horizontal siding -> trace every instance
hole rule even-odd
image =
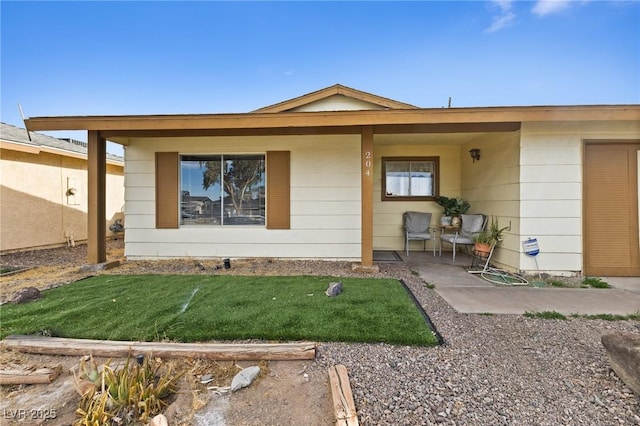
[[[477,202],[484,199],[493,201],[497,200],[504,201],[518,201],[520,194],[520,185],[515,182],[493,185],[485,187],[470,187],[465,190],[466,196],[469,200],[474,200],[474,207]]]
[[[581,151],[579,146],[556,146],[551,147],[522,148],[522,166],[537,165],[553,166],[558,165],[571,165],[580,164],[581,160]]]
[[[270,137],[222,137],[133,140],[127,148],[126,191],[127,202],[126,217],[126,256],[131,258],[232,256],[237,257],[272,257],[356,259],[360,257],[361,225],[360,200],[360,136],[276,136]],[[291,158],[291,230],[268,230],[263,227],[184,227],[174,230],[155,230],[155,151],[177,151],[182,154],[265,153],[272,150],[290,151]]]
[[[521,181],[527,183],[554,183],[558,182],[569,183],[573,182],[574,183],[582,181],[582,169],[581,165],[564,165],[560,166],[542,165],[538,165],[530,166],[523,166],[521,170]]]
[[[327,191],[325,187],[295,187],[291,189],[291,198],[303,202],[311,201],[316,202],[329,202],[360,201],[361,195],[359,187],[334,187],[331,191]]]
[[[337,173],[328,173],[324,171],[317,170],[320,165],[310,162],[306,170],[302,167],[295,170],[292,168],[296,159],[292,157],[291,187],[296,189],[305,188],[322,188],[333,187],[340,188],[349,185],[357,184],[359,188],[360,173],[359,170],[349,172]]]
[[[126,211],[127,215],[131,214],[136,215],[146,215],[155,216],[155,196],[153,200],[126,200]],[[130,188],[125,188],[126,193]]]
[[[272,243],[277,234],[277,244],[298,244],[311,241],[321,244],[349,244],[360,239],[360,230],[331,230],[323,229],[321,233],[316,230],[271,230],[261,227],[183,227],[173,233],[165,230],[156,230],[152,231],[141,229],[129,229],[126,234],[127,242],[144,242],[162,244],[162,243],[175,244],[186,242],[197,244],[211,243],[211,245],[253,244],[258,245]]]
[[[140,243],[126,242],[126,250],[125,254],[128,259],[179,258],[189,257],[196,258],[218,258],[222,257],[235,258],[260,257],[277,258],[316,259],[356,260],[360,258],[360,244],[323,244],[317,243],[311,244],[301,241],[296,244],[277,244],[273,243],[260,245],[250,244],[228,244],[224,245],[208,244],[197,244],[186,242],[174,244]]]
[[[333,214],[331,215],[318,215],[296,216],[292,217],[291,222],[291,229],[314,229],[316,230],[329,229],[339,230],[344,229],[360,229],[361,220],[360,215],[356,214],[346,215]]]
[[[132,229],[155,229],[155,216],[147,214],[133,214],[127,213],[126,218],[126,226],[127,230]]]
[[[543,202],[536,201],[523,201],[520,203],[523,217],[534,217],[547,218],[549,217],[580,218],[582,209],[581,200],[577,199],[569,200],[548,199]]]
[[[437,224],[442,213],[442,208],[433,201],[382,201],[382,172],[381,167],[382,157],[403,157],[410,156],[419,157],[438,156],[440,160],[440,194],[450,196],[459,195],[460,187],[460,146],[453,145],[423,144],[414,144],[410,145],[374,145],[373,208],[374,212],[373,221],[374,226],[373,245],[374,249],[387,249],[402,250],[404,246],[404,237],[402,225],[403,212],[409,211],[432,212],[432,226]],[[416,242],[414,248],[423,247]]]
[[[314,216],[323,215],[331,215],[335,214],[339,215],[356,214],[360,209],[360,201],[291,201],[291,212],[292,216],[305,215],[310,215]]]
[[[126,168],[125,169],[126,173],[153,173],[155,169],[155,164],[153,160],[147,160],[149,159],[141,160],[131,160],[127,158]]]
[[[540,249],[541,252],[550,253],[577,253],[581,251],[582,247],[582,237],[579,235],[568,235],[564,236],[552,235],[542,235],[537,238]]]
[[[520,223],[521,235],[534,237],[542,235],[556,235],[560,236],[575,235],[581,235],[582,231],[582,227],[581,218],[571,217],[522,217]]]
[[[508,218],[517,219],[519,214],[520,204],[517,200],[510,201],[498,200],[480,200],[474,201],[472,208],[474,212],[485,214],[489,216],[494,216],[502,227],[503,220]]]
[[[504,133],[484,135],[464,144],[461,149],[462,177],[462,197],[471,203],[471,213],[483,213],[497,220],[500,227],[511,226],[503,234],[504,238],[499,247],[493,254],[493,262],[498,266],[514,270],[516,269],[520,243],[517,234],[519,227],[520,199],[520,142],[518,133]],[[468,151],[473,148],[478,148],[481,152],[481,159],[473,163],[469,157]]]
[[[520,269],[533,272],[536,268],[536,262],[542,271],[566,271],[562,274],[569,274],[582,269],[582,185],[582,142],[578,135],[567,131],[562,127],[554,129],[535,126],[536,130],[532,132],[530,125],[524,124],[523,129],[521,159],[522,166],[521,175],[521,230],[523,234],[522,240],[529,236],[537,238],[540,248],[540,254],[533,259],[521,250]]]
[[[521,199],[524,201],[529,200],[529,201],[550,200],[571,200],[569,199],[581,200],[582,196],[582,184],[579,182],[547,182],[537,183],[528,182],[520,184],[522,195]]]
[[[521,143],[521,211],[521,236],[537,237],[540,247],[540,253],[537,257],[539,268],[544,271],[561,275],[571,275],[582,271],[582,217],[583,141],[589,139],[622,139],[640,136],[637,124],[609,122],[586,123],[523,123]],[[521,252],[520,261],[520,269],[533,272],[536,266],[532,258]]]
[[[155,188],[155,171],[153,171],[145,174],[141,173],[133,174],[125,174],[125,188],[143,187],[150,188]]]
[[[582,255],[579,253],[541,253],[534,259],[530,256],[528,256],[523,254],[521,258],[521,266],[520,270],[533,274],[537,274],[536,261],[537,260],[540,270],[553,275],[574,275],[582,270]]]
[[[134,202],[137,201],[155,201],[155,189],[152,187],[144,187],[138,186],[136,187],[128,187],[126,194],[126,200]]]

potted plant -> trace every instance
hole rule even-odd
[[[496,243],[496,244],[500,243],[503,239],[503,232],[509,228],[509,226],[501,228],[499,227],[498,220],[493,217],[491,219],[491,223],[488,230],[491,239],[491,243]]]
[[[510,227],[499,228],[498,220],[493,217],[492,216],[489,228],[484,230],[473,237],[474,245],[474,251],[478,252],[482,256],[488,256],[492,245],[500,243],[503,239],[503,232]]]
[[[444,210],[441,219],[441,225],[446,226],[453,225],[460,225],[460,216],[468,211],[471,205],[466,201],[458,197],[454,198],[450,198],[445,196],[439,196],[436,201],[438,205],[442,206]],[[457,221],[453,219],[457,217]]]
[[[489,231],[490,230],[483,230],[473,236],[474,246],[474,250],[479,256],[486,257],[489,255],[491,248],[492,243],[493,245],[493,240]]]

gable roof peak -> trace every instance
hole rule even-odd
[[[340,97],[348,98],[347,101],[351,101],[354,105],[350,107],[340,109],[416,109],[416,106],[376,95],[355,89],[339,84],[334,85],[288,100],[261,108],[251,112],[262,113],[272,113],[289,111],[292,112],[298,110],[302,111],[307,109],[312,104],[327,100],[333,97]]]

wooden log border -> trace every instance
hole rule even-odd
[[[315,359],[316,349],[316,344],[311,342],[287,343],[231,343],[227,344],[213,343],[176,343],[152,342],[111,341],[32,336],[21,336],[13,335],[5,338],[2,342],[3,346],[20,352],[51,355],[69,355],[76,356],[91,355],[99,357],[110,357],[115,358],[133,356],[141,354],[169,358],[183,357],[208,359],[221,361],[272,360],[306,360]]]
[[[0,385],[36,384],[48,384],[57,378],[62,370],[62,365],[55,368],[42,368],[34,370],[18,370],[14,369],[4,370],[0,370]]]
[[[358,426],[359,424],[354,401],[346,367],[343,365],[337,365],[329,368],[330,385],[336,421],[335,426]]]

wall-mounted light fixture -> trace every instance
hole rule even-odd
[[[469,151],[469,153],[472,159],[474,164],[476,160],[480,160],[480,149],[474,148]]]

